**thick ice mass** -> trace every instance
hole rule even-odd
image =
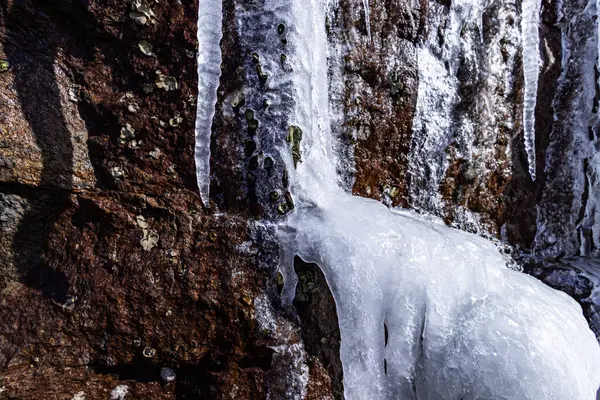
[[[341,356],[344,367],[345,395],[347,399],[566,399],[594,399],[600,378],[600,349],[576,302],[564,293],[551,289],[534,278],[505,267],[505,260],[491,243],[480,237],[452,229],[420,217],[411,212],[393,212],[374,201],[338,193],[327,201],[300,210],[290,218],[285,265],[292,265],[291,257],[297,252],[304,260],[315,262],[323,268],[337,304],[341,334]],[[387,346],[384,340],[384,323],[389,333]]]
[[[477,236],[461,232],[427,220],[411,212],[392,212],[377,202],[352,196],[339,189],[334,173],[335,159],[330,136],[327,100],[322,82],[326,64],[326,37],[319,26],[298,25],[294,56],[308,61],[311,69],[301,68],[294,72],[302,79],[295,79],[295,120],[305,132],[302,149],[304,160],[292,177],[294,192],[300,199],[297,209],[279,231],[283,250],[281,264],[286,277],[285,295],[289,300],[294,292],[293,255],[298,254],[307,261],[316,262],[323,268],[336,301],[342,338],[341,355],[344,371],[344,389],[346,399],[474,399],[489,398],[524,399],[594,399],[600,380],[600,348],[577,303],[562,292],[555,291],[533,278],[506,268],[506,261],[492,244]],[[314,13],[323,12],[319,1],[313,0],[310,7],[295,8],[298,21],[319,20]],[[389,333],[388,344],[384,339],[384,323]]]
[[[540,37],[539,39],[540,0],[524,0],[522,4],[522,15],[521,24],[523,51],[524,91],[523,120],[525,149],[527,153],[529,168],[529,172],[532,179],[536,179],[535,131],[535,112],[537,96],[540,60],[539,49]]]
[[[221,71],[221,54],[220,43],[222,36],[222,0],[199,0],[198,28],[197,32],[198,44],[198,87],[197,110],[195,130],[195,157],[197,181],[203,203],[208,206],[209,199],[210,177],[210,148],[211,130],[217,98],[217,92]]]

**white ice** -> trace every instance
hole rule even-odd
[[[540,61],[539,46],[540,40],[539,36],[540,0],[524,0],[522,4],[522,13],[521,26],[523,53],[524,89],[523,120],[525,149],[527,154],[530,175],[533,181],[536,179],[535,129],[535,112],[537,96]]]
[[[370,9],[369,0],[363,0],[363,8],[365,16],[365,22],[367,33],[367,35],[370,42],[371,39],[370,18]]]
[[[198,88],[197,109],[195,131],[195,152],[196,174],[201,197],[204,204],[208,206],[210,183],[210,150],[211,130],[217,98],[217,92],[221,71],[221,52],[220,43],[222,36],[222,0],[199,0],[198,28],[197,32],[198,44]]]
[[[298,253],[305,261],[316,262],[324,271],[336,302],[341,334],[341,355],[346,399],[444,399],[504,399],[535,400],[594,399],[600,380],[600,348],[577,303],[564,293],[551,289],[534,278],[505,267],[506,261],[491,243],[482,238],[423,219],[411,212],[392,212],[376,201],[333,192],[331,198],[315,206],[301,209],[291,217],[285,235],[285,265],[292,265],[292,255]],[[384,340],[384,323],[390,336],[387,345]]]

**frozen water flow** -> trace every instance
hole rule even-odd
[[[341,351],[346,399],[493,399],[594,399],[600,378],[600,348],[577,303],[564,293],[551,289],[534,278],[505,267],[506,261],[493,244],[482,238],[423,219],[411,212],[392,212],[376,201],[350,196],[340,191],[314,207],[303,208],[291,217],[284,243],[288,252],[282,261],[289,266],[296,251],[305,261],[315,262],[323,268],[336,302],[341,332]],[[384,322],[390,335],[386,346],[384,340]]]
[[[452,399],[500,398],[517,399],[593,399],[600,381],[600,349],[576,302],[564,294],[549,288],[533,278],[506,268],[506,261],[492,244],[479,237],[451,229],[424,219],[411,212],[392,212],[377,202],[352,196],[341,190],[333,173],[335,162],[328,125],[326,86],[325,34],[321,24],[310,26],[313,21],[321,21],[322,3],[312,0],[309,6],[295,7],[296,29],[295,57],[308,61],[294,72],[295,117],[304,132],[302,151],[304,159],[293,177],[294,193],[301,197],[298,208],[281,227],[282,267],[286,279],[285,298],[291,301],[296,280],[292,267],[294,254],[322,266],[336,301],[342,338],[341,355],[344,371],[344,389],[346,399]],[[389,343],[384,344],[384,322],[388,327]]]
[[[326,75],[325,36],[321,24],[311,25],[323,11],[321,2],[313,0],[310,7],[295,1],[296,35],[294,57],[307,61],[294,72],[295,120],[304,131],[302,151],[304,159],[293,177],[294,194],[300,194],[299,207],[281,227],[282,268],[287,281],[283,296],[290,302],[294,292],[293,256],[298,253],[304,260],[318,263],[323,269],[336,301],[342,338],[341,355],[344,371],[344,389],[346,399],[452,399],[500,398],[517,399],[593,399],[600,381],[600,349],[576,302],[564,294],[549,288],[533,278],[506,268],[506,261],[492,244],[479,237],[451,229],[410,212],[392,212],[377,202],[352,196],[340,190],[333,172],[336,165],[328,125],[326,86],[322,82]],[[384,344],[384,322],[388,327],[389,343]]]
[[[293,2],[292,9],[295,26],[293,39],[294,45],[292,52],[292,58],[298,61],[292,76],[294,96],[294,112],[290,124],[297,124],[303,131],[307,131],[302,140],[302,173],[295,176],[291,183],[297,196],[306,201],[318,200],[320,196],[329,193],[332,187],[338,187],[338,179],[335,166],[329,118],[329,107],[327,71],[327,36],[325,30],[325,14],[323,0],[313,0],[309,2],[298,0]],[[294,167],[290,165],[288,170],[294,171]]]
[[[536,179],[535,131],[535,112],[537,96],[540,63],[539,46],[540,40],[539,36],[540,0],[524,0],[522,4],[523,9],[521,23],[523,50],[524,92],[523,119],[525,148],[528,158],[529,171],[532,181]]]
[[[197,29],[198,47],[198,93],[195,132],[195,157],[197,181],[203,203],[208,206],[209,200],[210,178],[210,151],[211,129],[214,115],[220,76],[221,54],[220,42],[222,37],[222,0],[199,0],[198,31]]]

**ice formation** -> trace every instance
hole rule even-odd
[[[508,179],[511,173],[508,163],[504,169],[499,168],[500,164],[497,143],[506,139],[502,136],[512,134],[514,127],[515,66],[520,56],[520,30],[514,22],[519,16],[520,1],[508,0],[499,3],[486,0],[457,0],[452,2],[449,8],[441,3],[429,2],[428,30],[439,34],[429,34],[426,41],[418,49],[418,95],[412,127],[412,139],[409,159],[410,185],[410,204],[417,209],[443,217],[447,216],[450,208],[455,225],[471,231],[482,231],[482,223],[478,214],[470,211],[468,206],[448,206],[440,188],[447,183],[458,160],[466,169],[478,171],[478,176],[472,187],[490,180],[492,173],[500,171]],[[471,200],[467,195],[465,205]]]
[[[295,254],[322,267],[336,301],[342,338],[341,354],[344,371],[344,389],[346,399],[465,399],[488,398],[528,399],[594,399],[600,380],[600,348],[577,303],[566,295],[550,288],[533,278],[509,269],[494,245],[479,237],[451,229],[410,212],[392,212],[377,202],[352,196],[338,187],[327,113],[327,86],[323,84],[327,63],[324,51],[327,45],[322,24],[298,23],[294,56],[308,61],[295,71],[302,79],[294,79],[296,113],[292,118],[304,131],[302,151],[304,160],[292,177],[294,194],[299,197],[297,209],[281,227],[282,265],[286,279],[284,294],[289,301],[293,295],[295,280],[292,267]],[[318,0],[313,0],[310,7],[295,8],[295,21],[315,21],[322,6]]]
[[[561,26],[561,73],[552,103],[554,114],[552,130],[545,154],[545,177],[542,197],[537,206],[537,229],[535,242],[537,257],[600,256],[600,150],[598,135],[600,128],[597,112],[594,108],[597,91],[596,70],[598,58],[598,38],[596,34],[598,28],[596,0],[577,1],[566,0],[560,2],[557,11],[559,20],[564,22]]]
[[[197,109],[195,131],[195,157],[197,181],[203,203],[208,206],[210,183],[210,144],[213,118],[215,113],[215,106],[217,99],[217,92],[221,71],[221,52],[220,43],[222,36],[222,0],[199,0],[198,28],[197,32],[198,44],[198,86]]]
[[[255,45],[265,69],[272,74],[264,88],[272,101],[268,113],[256,114],[270,125],[259,133],[261,150],[278,151],[286,164],[297,208],[279,225],[278,237],[281,243],[281,267],[285,277],[284,300],[291,301],[296,280],[293,270],[293,257],[297,254],[307,261],[316,262],[323,270],[336,301],[342,340],[341,345],[345,398],[350,400],[407,399],[536,399],[594,399],[600,382],[600,348],[577,303],[566,295],[550,288],[533,278],[506,268],[506,261],[493,244],[477,236],[452,229],[412,212],[390,211],[378,202],[352,196],[340,188],[329,117],[327,41],[323,0],[265,0],[260,6],[248,5],[241,19],[253,17],[255,31],[242,31],[241,42]],[[286,24],[287,56],[293,66],[283,74],[273,63],[269,37],[283,20]],[[295,124],[304,131],[301,145],[302,161],[295,169],[287,143],[273,139],[282,133],[271,130]],[[246,98],[253,105],[261,99],[249,92]]]
[[[523,122],[525,149],[527,154],[529,170],[532,180],[536,179],[535,131],[535,112],[537,96],[540,63],[539,46],[540,41],[539,36],[540,0],[524,0],[522,4],[522,15],[521,24],[523,52],[524,89]]]
[[[323,268],[336,302],[341,332],[341,357],[343,362],[345,395],[347,399],[542,399],[594,399],[600,380],[600,348],[582,315],[579,305],[564,293],[551,289],[533,278],[505,267],[505,261],[492,244],[481,238],[425,220],[410,212],[392,212],[377,202],[332,191],[331,197],[315,206],[303,208],[290,218],[285,265],[292,265],[291,256],[296,252],[306,261],[315,262]],[[385,343],[385,329],[389,339]]]

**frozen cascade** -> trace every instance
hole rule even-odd
[[[198,44],[198,88],[197,109],[195,129],[195,157],[197,181],[203,203],[208,206],[210,183],[210,150],[211,130],[217,98],[217,92],[221,71],[220,67],[222,58],[220,44],[222,36],[222,2],[218,0],[199,0],[198,28],[197,32]]]
[[[523,120],[525,149],[527,154],[530,175],[533,181],[536,179],[535,131],[535,113],[538,85],[540,63],[539,46],[540,40],[539,36],[540,0],[524,0],[522,6],[522,16],[521,23],[523,51],[524,91]]]
[[[412,212],[392,212],[377,202],[332,191],[331,197],[317,206],[303,208],[290,219],[286,246],[288,253],[283,261],[289,266],[296,251],[306,261],[315,262],[323,268],[337,304],[341,334],[341,354],[344,370],[345,398],[350,399],[467,399],[490,398],[525,399],[594,399],[600,378],[600,349],[576,302],[565,294],[549,288],[533,278],[505,267],[505,261],[492,244],[481,238],[420,218]],[[389,335],[388,343],[384,341],[384,323]]]
[[[273,73],[266,90],[274,96],[277,88],[291,91],[272,103],[273,121],[279,123],[285,117],[288,125],[297,125],[304,131],[301,145],[302,161],[295,170],[289,149],[283,140],[271,142],[280,152],[290,173],[291,188],[296,200],[296,210],[278,227],[282,252],[281,267],[285,277],[284,296],[289,302],[294,292],[293,256],[297,254],[307,261],[316,262],[323,269],[336,302],[342,339],[341,354],[344,372],[344,390],[346,399],[461,399],[495,398],[518,399],[594,399],[600,380],[600,348],[581,313],[580,307],[567,295],[549,288],[533,278],[506,268],[506,261],[493,244],[477,236],[449,228],[437,221],[409,212],[390,211],[378,202],[352,196],[340,189],[329,119],[325,21],[323,0],[265,0],[263,7],[267,11],[261,23],[272,27],[285,20],[289,29],[287,58],[293,61],[293,69],[286,74]],[[201,91],[199,101],[199,115],[214,115],[214,103]],[[219,74],[206,74],[207,69],[218,70],[220,56],[215,66],[204,65],[198,70],[215,80],[199,79],[202,84],[214,85]],[[267,130],[262,139],[275,136]],[[198,170],[199,181],[206,177]],[[259,100],[248,96],[247,102]]]
[[[294,294],[293,256],[297,254],[307,261],[315,262],[323,268],[337,305],[342,340],[341,354],[344,371],[344,389],[346,399],[420,398],[425,399],[474,398],[545,399],[594,399],[600,380],[600,348],[577,303],[565,294],[549,288],[533,278],[506,268],[506,261],[492,244],[479,237],[452,229],[411,212],[394,212],[375,201],[352,196],[340,189],[335,172],[335,159],[328,126],[326,36],[322,24],[313,22],[324,20],[323,5],[319,0],[311,0],[311,8],[297,0],[294,4],[295,36],[293,57],[305,61],[294,71],[295,111],[293,119],[303,130],[302,152],[304,161],[291,176],[294,194],[299,198],[297,209],[281,227],[282,267],[286,281],[284,295],[289,301]],[[384,341],[384,323],[389,333],[388,343]],[[290,172],[294,168],[287,159]]]

